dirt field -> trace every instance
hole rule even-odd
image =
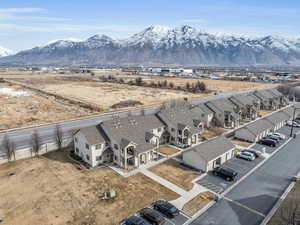
[[[172,155],[178,152],[179,152],[179,150],[169,146],[162,146],[157,149],[156,150],[157,152],[167,155]]]
[[[213,94],[195,94],[174,90],[167,90],[150,88],[133,86],[122,84],[99,82],[94,82],[70,80],[60,78],[56,77],[57,78],[23,79],[14,79],[20,82],[37,87],[46,91],[67,97],[76,99],[96,105],[103,109],[103,111],[112,111],[111,106],[122,101],[134,100],[143,103],[144,106],[155,105],[160,104],[175,99],[180,99],[187,98],[192,99],[210,96]]]
[[[116,225],[123,219],[131,215],[140,209],[147,206],[156,200],[161,199],[172,200],[180,197],[175,193],[146,177],[140,174],[127,178],[121,177],[111,170],[107,168],[98,169],[93,171],[80,171],[76,169],[74,165],[69,163],[65,155],[60,152],[53,152],[42,158],[34,158],[6,164],[0,166],[0,219],[4,220],[4,224],[41,225]],[[117,199],[108,201],[100,200],[102,193],[109,188],[114,188],[117,192]],[[14,171],[15,176],[8,176]]]
[[[213,200],[213,194],[210,192],[204,192],[195,197],[187,203],[184,205],[183,210],[187,215],[192,216],[200,210],[205,206],[211,201]]]
[[[58,101],[52,97],[39,96],[35,93],[29,91],[16,85],[9,85],[4,83],[0,83],[0,91],[7,90],[8,89],[16,93],[21,92],[27,93],[27,95],[14,96],[7,94],[0,93],[0,105],[5,106],[0,108],[0,130],[2,130],[30,125],[36,125],[41,123],[54,122],[88,115],[92,113],[90,110],[84,109],[75,105],[68,105]]]
[[[208,139],[209,139],[219,136],[225,132],[226,130],[222,128],[216,127],[217,128],[204,129],[203,133],[201,135],[203,138]]]
[[[177,78],[167,78],[159,77],[157,78],[153,78],[154,81],[162,81],[166,80],[169,82],[173,82],[176,86],[180,85],[181,86],[185,86],[186,82],[188,82],[191,84],[200,81],[200,82],[204,82],[209,90],[219,91],[223,92],[242,91],[253,90],[261,88],[266,88],[278,86],[276,84],[262,83],[247,82],[235,81],[218,80],[202,79],[197,79]]]
[[[182,166],[177,162],[176,161],[171,159],[150,169],[150,171],[154,172],[156,174],[176,185],[186,190],[191,190],[193,187],[193,183],[191,183],[192,181],[193,180],[199,176],[200,176],[200,174],[186,168]]]
[[[259,113],[260,116],[265,116],[273,112],[274,111],[266,111],[263,110],[259,111]]]
[[[287,197],[283,202],[275,214],[271,219],[268,225],[272,225],[291,224],[297,224],[298,221],[299,223],[300,216],[300,212],[299,208],[300,204],[300,182],[297,182],[297,183],[290,193],[289,193]],[[296,215],[296,220],[292,220],[294,212]]]

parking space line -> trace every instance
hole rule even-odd
[[[208,188],[209,189],[210,189],[216,193],[220,193],[225,189],[222,187],[217,185],[210,182],[204,181],[205,182],[200,182],[200,186],[201,185]]]
[[[249,211],[258,215],[262,217],[266,217],[267,216],[262,213],[254,209],[248,207],[242,204],[227,197],[224,197],[224,199],[237,205]]]

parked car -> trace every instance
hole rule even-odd
[[[259,141],[260,144],[265,145],[272,147],[276,147],[277,144],[276,141],[275,141],[271,139],[263,139]]]
[[[280,142],[280,138],[276,136],[269,135],[263,138],[264,139],[269,139],[273,140],[278,144]]]
[[[286,135],[279,133],[274,133],[273,135],[280,137],[281,140],[285,140],[286,139]]]
[[[236,156],[239,158],[244,159],[250,161],[254,161],[256,157],[255,156],[254,154],[249,152],[244,151],[240,153]]]
[[[260,152],[256,150],[251,150],[247,149],[249,150],[243,150],[243,152],[248,152],[254,154],[255,157],[257,158],[261,157],[261,152]]]
[[[159,200],[154,203],[153,208],[166,216],[170,218],[174,218],[175,216],[179,215],[179,210],[174,206],[168,202],[163,200]]]
[[[127,218],[124,223],[126,225],[151,225],[148,221],[140,217],[134,216],[130,216],[132,217]]]
[[[222,177],[224,179],[228,181],[234,181],[236,177],[239,174],[233,170],[228,168],[224,168],[218,167],[213,170],[213,174],[216,176]]]
[[[290,121],[292,120],[288,121],[287,122],[287,126],[300,127],[300,124],[295,121]]]
[[[165,223],[165,218],[158,212],[152,209],[148,208],[145,208],[140,211],[140,213],[141,217],[145,218],[148,221],[153,224],[157,225],[161,225]]]

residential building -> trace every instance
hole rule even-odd
[[[235,106],[239,108],[239,111],[241,111],[241,119],[244,120],[255,120],[258,116],[258,106],[259,102],[257,101],[249,95],[245,95],[241,94],[242,95],[235,95],[229,98],[228,98]]]
[[[276,110],[280,108],[280,105],[278,99],[274,97],[274,96],[271,92],[266,89],[262,89],[264,90],[257,90],[253,92],[253,95],[260,99],[261,103],[260,108],[260,110]]]
[[[169,137],[165,135],[165,124],[154,115],[148,115],[146,116],[131,116],[124,118],[117,118],[102,122],[101,126],[108,138],[109,144],[113,152],[113,162],[119,166],[126,169],[135,168],[139,167],[139,166],[155,160],[158,158],[158,154],[154,150],[159,147],[160,143],[164,143],[169,140],[164,140]]]
[[[201,119],[201,115],[196,110],[192,110],[193,106],[186,102],[179,102],[166,105],[156,114],[166,125],[166,129],[170,135],[169,143],[177,146],[185,148],[196,144],[201,142],[201,134],[203,131],[204,125]]]
[[[220,166],[227,161],[233,157],[234,157],[235,153],[234,151],[235,147],[225,136],[221,136],[216,138],[212,139],[193,147],[185,152],[183,154],[183,159],[184,163],[201,171],[206,172],[213,170],[215,168]]]
[[[224,99],[219,99],[211,101],[206,102],[205,104],[210,110],[214,112],[214,117],[216,124],[222,126],[222,127],[231,129],[239,126],[241,117],[241,110],[226,98],[222,98]]]
[[[103,163],[110,162],[112,161],[113,153],[106,139],[104,134],[99,125],[95,126],[94,126],[82,128],[77,131],[74,135],[73,140],[74,138],[74,148],[75,154],[79,156],[84,161],[93,167]]]
[[[200,119],[202,122],[205,128],[208,128],[212,126],[212,122],[214,114],[213,111],[208,108],[205,104],[201,103],[194,106],[193,107],[191,110],[198,115],[200,115]]]

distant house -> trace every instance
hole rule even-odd
[[[164,106],[156,115],[166,124],[166,128],[169,134],[170,134],[170,138],[169,142],[177,146],[185,148],[196,144],[201,141],[201,133],[203,132],[204,124],[201,119],[201,115],[195,110],[191,110],[192,106],[188,103],[180,102],[181,103],[176,103]]]
[[[109,145],[107,145],[107,141],[99,125],[97,126],[93,126],[79,129],[74,135],[73,140],[74,138],[74,146],[75,154],[79,156],[84,161],[94,167],[102,163],[108,162],[112,162],[113,153]]]
[[[105,121],[101,125],[102,128],[109,140],[108,140],[114,155],[113,162],[121,167],[126,169],[139,167],[139,166],[155,160],[158,158],[158,154],[154,150],[158,148],[161,142],[165,142],[164,138],[165,124],[161,121],[154,115],[149,115],[145,116],[130,116],[125,118],[121,118]]]
[[[259,101],[258,101],[250,96],[251,95],[244,95],[240,94],[242,95],[235,95],[229,98],[230,101],[239,108],[239,111],[241,111],[241,119],[246,120],[255,120],[258,116],[258,111]]]
[[[193,147],[185,152],[183,154],[183,159],[184,163],[202,171],[205,172],[211,171],[215,168],[220,166],[228,160],[234,157],[235,153],[234,151],[235,147],[228,139],[222,136],[212,139]]]
[[[210,110],[214,112],[214,118],[222,127],[231,129],[239,126],[239,124],[241,117],[241,110],[235,105],[227,99],[223,98],[224,99],[220,99],[206,102],[205,104]]]
[[[281,128],[286,124],[286,120],[287,121],[291,118],[288,115],[281,111],[277,112],[276,112],[264,118],[264,119],[268,121],[272,124],[273,124],[273,126],[272,131],[276,131]]]

